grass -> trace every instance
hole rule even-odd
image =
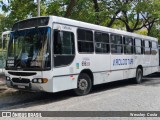
[[[9,88],[6,86],[2,88],[0,88],[0,97],[10,96],[22,94],[20,91],[10,88]]]
[[[4,66],[5,62],[5,57],[3,55],[2,51],[0,49],[0,68],[4,68],[5,64]],[[5,53],[4,52],[4,54],[5,54]]]

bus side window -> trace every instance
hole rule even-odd
[[[149,55],[151,53],[150,42],[151,41],[145,40],[144,41],[144,54]]]
[[[73,60],[75,55],[74,37],[74,34],[71,32],[65,31],[61,31],[55,30],[54,33],[53,47],[54,51],[53,50],[54,56],[53,54],[54,58],[54,66],[56,67],[69,65]]]
[[[143,48],[142,44],[142,40],[137,38],[135,38],[135,54],[142,54],[143,53],[142,48]]]
[[[73,35],[74,37],[73,33],[64,31],[55,31],[54,34],[54,54],[67,55],[71,55],[75,53],[74,48],[74,40],[72,39],[74,39]]]
[[[158,43],[153,41],[151,43],[151,53],[152,55],[156,55],[158,52]]]
[[[93,53],[94,52],[93,39],[93,32],[90,30],[79,29],[77,30],[78,40],[78,51],[81,53]]]
[[[112,33],[110,38],[111,40],[111,53],[116,53],[120,54],[123,53],[123,49],[122,40],[122,36],[113,34]]]
[[[125,36],[123,39],[124,39],[124,53],[127,54],[133,54],[133,39],[130,37]]]
[[[95,49],[96,53],[109,53],[109,34],[105,33],[95,32]]]
[[[61,50],[62,49],[61,46],[62,48],[61,44],[62,46],[60,35],[58,31],[56,29],[54,32],[54,54],[61,54],[62,53]]]

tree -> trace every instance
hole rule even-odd
[[[70,0],[70,2],[68,6],[67,5],[67,9],[64,17],[69,17],[71,14],[75,5],[75,0]]]
[[[13,24],[14,23],[20,20],[26,19],[28,18],[37,16],[37,6],[35,2],[30,0],[8,0],[8,4],[6,4],[2,2],[1,1],[2,6],[2,10],[6,13],[7,13],[6,18],[6,28],[11,28],[11,27]],[[46,6],[42,5],[45,3],[44,0],[41,0],[41,15],[45,15],[45,9],[44,7]]]
[[[141,15],[146,23],[144,26],[145,26],[145,27],[148,31],[148,33],[146,34],[151,35],[151,30],[154,25],[158,22],[160,21],[160,14],[159,16],[160,10],[160,1],[158,0],[154,0],[152,1],[150,0],[146,3],[147,2],[143,3],[143,5],[145,9],[143,9],[143,12],[142,10]]]
[[[4,27],[5,16],[2,14],[0,14],[0,34],[4,31],[5,25]]]
[[[146,27],[148,31],[148,36],[150,33],[150,31],[155,22],[159,20],[159,18],[158,16],[160,11],[159,6],[160,8],[160,4],[159,0],[148,0],[147,2],[144,0],[135,1],[125,0],[122,4],[123,8],[121,12],[122,15],[118,18],[120,20],[125,24],[126,28],[126,30],[130,32],[135,32],[133,31],[139,30],[145,27]]]
[[[117,29],[121,29],[125,30],[129,32],[135,32],[142,29],[146,28],[148,32],[147,33],[148,35],[153,36],[153,32],[152,32],[155,27],[153,26],[159,22],[160,18],[160,1],[158,0],[145,0],[86,0],[51,0],[53,1],[45,0],[41,0],[41,15],[47,16],[48,15],[53,15],[65,17],[72,19],[100,25],[108,27],[112,27]],[[6,4],[2,2],[4,1],[0,1],[0,5],[5,13],[7,13],[3,19],[0,21],[3,21],[2,29],[6,28],[10,29],[14,22],[21,20],[36,16],[37,16],[37,3],[32,0],[7,0],[9,4]]]
[[[96,14],[100,12],[99,9],[98,0],[93,0],[94,6],[95,15],[96,19],[96,24],[100,24],[99,17],[100,16]]]

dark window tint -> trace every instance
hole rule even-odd
[[[96,53],[108,53],[109,51],[109,44],[97,43],[96,44]]]
[[[118,45],[112,44],[111,47],[111,52],[114,53],[122,53],[123,52],[123,48],[122,45]]]
[[[74,34],[70,32],[60,31],[55,31],[54,34],[54,54],[59,54],[63,55],[68,54],[66,55],[71,55],[75,53],[74,46]]]
[[[102,42],[109,43],[109,35],[104,33],[102,33],[101,40]]]
[[[122,44],[122,37],[119,35],[111,35],[111,43],[116,44]]]
[[[81,52],[90,52],[88,53],[93,52],[94,52],[93,41],[93,32],[89,30],[79,29],[77,30],[78,40],[78,51]]]
[[[114,35],[116,34],[113,35],[112,33],[111,38],[111,52],[114,53],[123,53],[123,48],[122,41],[122,37],[119,35]]]
[[[90,41],[93,42],[93,32],[91,31],[86,30],[85,35],[85,39],[86,41]]]
[[[85,41],[89,41],[93,42],[93,32],[88,30],[78,29],[77,33],[78,31],[78,40]]]
[[[78,51],[81,52],[93,52],[93,43],[89,42],[86,42],[78,41]]]
[[[109,43],[109,35],[105,33],[95,32],[95,40],[96,42],[100,42]]]
[[[105,33],[95,32],[95,45],[96,53],[108,53],[109,51],[109,35]]]
[[[85,32],[87,31],[80,29],[78,29],[78,40],[85,40]]]
[[[49,17],[41,17],[39,18],[34,18],[21,21],[14,24],[12,30],[13,31],[20,29],[29,28],[30,27],[45,26],[47,25],[49,21]]]
[[[53,48],[54,48],[53,55],[53,59],[54,67],[66,66],[67,65],[71,64],[74,59],[75,53],[74,38],[74,34],[71,32],[61,31],[55,30],[53,35],[54,35],[53,39],[54,37]]]

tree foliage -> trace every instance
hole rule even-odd
[[[122,29],[131,32],[137,32],[141,34],[144,34],[144,32],[138,32],[145,29],[145,35],[147,30],[147,35],[158,37],[152,32],[157,30],[155,26],[159,24],[160,18],[160,1],[158,0],[41,0],[41,16],[45,16],[52,15],[60,16],[82,21],[100,25],[108,27],[114,27],[112,28]],[[37,16],[37,4],[35,0],[5,0],[8,2],[0,1],[0,6],[5,14],[0,14],[0,30],[3,31],[7,28],[8,29],[10,29],[15,22],[21,20]]]

